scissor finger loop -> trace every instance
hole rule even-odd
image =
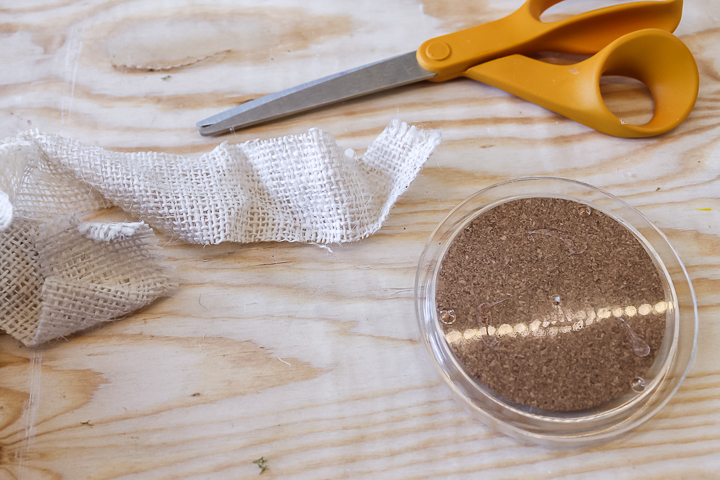
[[[465,76],[499,88],[602,132],[619,137],[646,137],[664,133],[676,127],[688,116],[694,106],[698,94],[699,78],[697,66],[689,49],[675,36],[663,30],[655,29],[646,29],[623,36],[603,49],[593,57],[573,65],[561,65],[551,64],[520,55],[504,57],[482,64],[468,70]],[[615,75],[633,78],[644,83],[652,94],[655,107],[652,119],[644,125],[631,125],[614,115],[605,104],[600,89],[600,78],[604,75]]]

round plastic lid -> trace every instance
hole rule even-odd
[[[419,263],[415,287],[417,316],[423,339],[441,375],[458,401],[484,423],[506,434],[545,445],[576,446],[605,442],[646,421],[669,401],[690,368],[697,345],[697,302],[687,272],[667,238],[636,209],[614,196],[589,185],[570,180],[548,177],[534,177],[508,181],[483,189],[456,207],[431,235]],[[585,260],[584,271],[588,271],[587,259],[591,255],[612,256],[613,245],[594,245],[598,237],[569,234],[571,225],[561,220],[558,225],[531,227],[535,221],[513,207],[526,205],[545,208],[573,208],[580,217],[596,213],[588,220],[617,222],[615,232],[624,232],[645,250],[646,264],[655,265],[659,287],[655,288],[652,301],[624,306],[607,304],[610,295],[582,310],[568,308],[564,298],[549,296],[562,316],[539,316],[536,304],[527,310],[541,320],[534,321],[512,305],[528,305],[521,299],[539,275],[525,265],[514,271],[514,278],[498,277],[504,288],[492,289],[492,282],[476,282],[477,292],[464,287],[454,289],[469,298],[477,297],[477,310],[452,309],[449,282],[465,283],[469,275],[491,278],[496,256],[491,255],[479,263],[463,263],[465,257],[480,256],[500,244],[478,242],[473,252],[456,248],[473,228],[483,228],[506,238],[498,222],[511,215],[513,225],[521,223],[519,217],[524,216],[525,245],[540,257],[553,250],[574,262]],[[542,377],[535,383],[531,379],[543,376],[547,366],[560,365],[557,358],[538,357],[536,346],[541,345],[543,354],[553,347],[567,349],[567,345],[579,344],[580,351],[589,346],[586,339],[613,334],[628,345],[630,353],[621,352],[630,363],[638,363],[642,375],[630,374],[611,398],[583,395],[593,389],[579,382],[575,393]],[[661,330],[659,336],[647,337],[648,328],[636,333],[630,325],[643,326],[652,317]],[[492,372],[501,371],[503,366],[517,378],[515,385]],[[571,310],[581,315],[570,316],[564,312]],[[628,368],[623,364],[615,365],[616,370]],[[532,392],[534,383],[544,387]],[[606,388],[600,384],[595,393]],[[595,354],[607,353],[595,348]],[[604,375],[616,382],[612,375]]]

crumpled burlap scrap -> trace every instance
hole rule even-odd
[[[175,287],[161,259],[151,227],[175,238],[193,243],[284,241],[326,244],[357,241],[378,231],[398,197],[405,191],[441,140],[439,132],[422,130],[394,120],[360,157],[342,150],[329,133],[315,128],[305,134],[232,145],[223,143],[207,154],[193,158],[154,152],[120,153],[85,145],[61,136],[27,132],[2,142],[0,152],[0,327],[29,347],[123,316],[152,302]],[[141,220],[133,223],[98,223],[81,221],[81,215],[115,205]]]

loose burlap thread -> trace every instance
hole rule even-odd
[[[161,259],[151,227],[175,239],[200,244],[231,242],[286,241],[325,244],[358,241],[378,231],[398,197],[405,191],[441,140],[439,132],[422,130],[394,120],[361,156],[341,149],[329,133],[315,128],[304,134],[233,145],[223,143],[207,154],[193,158],[154,152],[121,153],[84,145],[62,136],[25,132],[0,144],[0,327],[27,345],[36,345],[128,314],[171,292],[175,286]],[[81,221],[82,214],[115,205],[141,220],[129,223],[94,223]]]

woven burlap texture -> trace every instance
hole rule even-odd
[[[196,158],[153,152],[120,153],[85,145],[61,136],[26,131],[0,146],[0,327],[27,345],[35,345],[121,316],[147,305],[174,287],[158,256],[152,227],[177,240],[201,244],[232,242],[284,241],[326,244],[356,241],[375,233],[381,226],[395,201],[407,188],[441,140],[438,131],[424,131],[394,120],[360,157],[339,147],[330,133],[315,128],[304,134],[233,145],[225,143]],[[114,205],[140,219],[134,223],[102,224],[81,222],[78,215]]]

